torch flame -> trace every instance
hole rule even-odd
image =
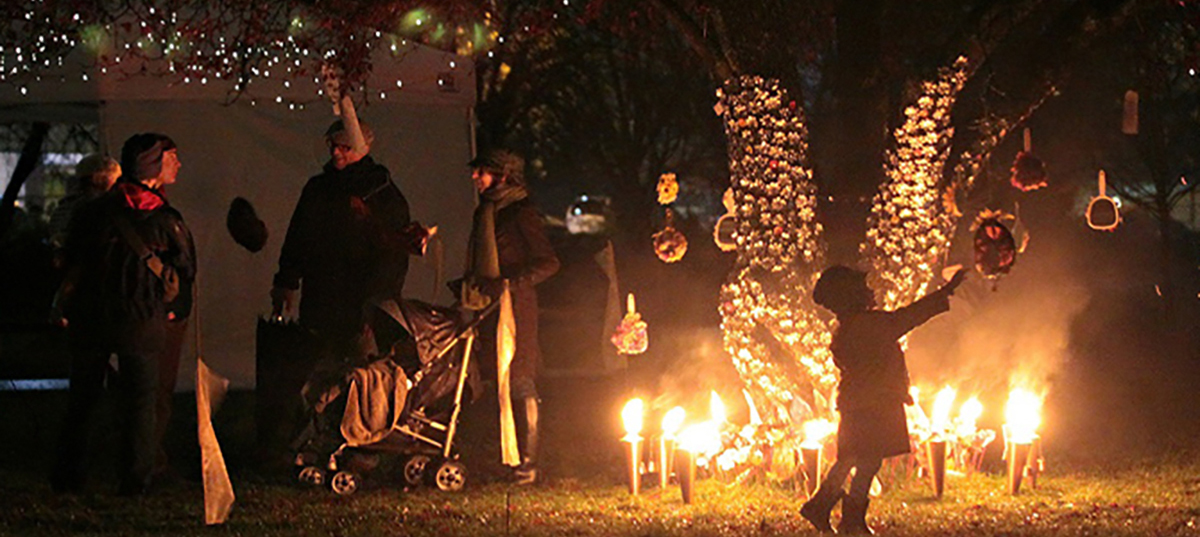
[[[801,447],[807,449],[820,449],[824,439],[836,430],[836,426],[828,420],[824,419],[807,420],[802,426],[804,438]]]
[[[625,439],[630,441],[638,439],[643,426],[644,402],[639,398],[634,398],[627,402],[624,407],[621,414],[625,430],[627,434]]]
[[[711,391],[710,406],[711,419],[718,427],[725,422],[726,414],[725,406],[715,390]]]
[[[948,429],[953,404],[956,397],[956,390],[948,386],[938,392],[932,408],[931,421],[932,433],[936,436],[943,435]]]
[[[679,447],[684,450],[699,455],[711,455],[721,451],[721,442],[719,426],[716,421],[711,420],[692,425],[684,429],[679,435]]]
[[[1006,421],[1008,440],[1013,443],[1022,444],[1030,443],[1037,435],[1037,430],[1041,423],[1041,397],[1027,390],[1020,388],[1015,388],[1010,393],[1006,408]]]
[[[743,395],[747,402],[749,414],[749,424],[757,426],[762,424],[762,420],[754,402],[747,390],[743,390]]]
[[[978,418],[982,415],[983,409],[982,405],[977,397],[972,397],[964,403],[960,409],[956,430],[956,434],[961,437],[967,437],[973,435],[978,431],[976,425]]]
[[[662,429],[665,437],[669,438],[674,437],[681,427],[686,415],[685,411],[682,407],[676,406],[668,411],[664,416],[662,423]]]

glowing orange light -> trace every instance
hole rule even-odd
[[[805,449],[821,449],[825,438],[836,431],[836,425],[828,420],[822,419],[806,421],[802,426],[804,440],[800,446]]]
[[[942,436],[948,431],[953,404],[957,394],[955,389],[948,386],[939,391],[934,402],[931,417],[931,425],[933,436]]]
[[[686,416],[686,412],[682,407],[676,406],[667,412],[664,416],[662,423],[663,436],[666,438],[673,438],[679,430]]]
[[[1015,388],[1010,393],[1006,408],[1006,432],[1008,441],[1017,444],[1029,444],[1037,437],[1037,431],[1041,423],[1041,409],[1042,401],[1040,396],[1022,388]]]
[[[626,433],[626,437],[622,440],[631,441],[635,441],[640,439],[639,433],[641,432],[643,426],[644,402],[639,398],[634,398],[627,402],[623,408],[621,415]]]

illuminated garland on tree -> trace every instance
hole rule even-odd
[[[924,294],[938,265],[944,261],[949,248],[955,217],[942,196],[941,181],[954,132],[951,122],[951,110],[967,76],[968,59],[961,57],[950,67],[942,70],[937,80],[923,83],[915,104],[905,107],[905,123],[895,130],[895,147],[888,152],[885,164],[887,178],[874,198],[866,239],[860,249],[872,268],[869,279],[879,302],[885,309],[890,310],[907,305]]]
[[[792,101],[777,80],[745,76],[729,82],[718,94],[717,111],[724,121],[728,145],[732,188],[735,201],[737,262],[720,295],[725,347],[750,392],[774,404],[777,418],[787,423],[785,409],[809,385],[827,402],[837,378],[829,350],[829,329],[817,316],[810,295],[814,273],[821,265],[824,252],[816,210],[816,189],[810,169],[804,166],[807,152],[807,132],[802,108]]]
[[[148,0],[102,1],[64,0],[55,2],[30,0],[5,4],[0,11],[7,23],[0,25],[0,82],[15,86],[24,95],[27,85],[51,77],[79,76],[86,82],[92,69],[109,76],[151,75],[186,84],[227,83],[231,100],[250,90],[254,81],[274,80],[275,87],[289,87],[297,81],[312,80],[318,86],[321,66],[332,62],[344,72],[343,80],[359,86],[370,74],[372,51],[389,46],[394,54],[411,39],[465,55],[486,50],[499,38],[491,28],[491,17],[474,2],[425,2],[421,8],[414,2],[380,2],[367,0],[266,2],[246,0]],[[66,72],[74,61],[83,61],[81,73]]]

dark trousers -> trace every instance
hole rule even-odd
[[[156,399],[155,413],[156,417],[155,425],[154,442],[157,451],[155,465],[155,471],[165,470],[168,461],[167,456],[163,443],[172,412],[172,404],[177,378],[183,341],[186,333],[188,321],[185,319],[177,321],[170,321],[166,323],[164,346],[159,356],[157,365],[158,371],[158,393]]]
[[[120,441],[118,475],[122,492],[137,493],[144,491],[149,484],[155,458],[155,409],[159,383],[157,353],[152,352],[118,353],[119,372],[115,380]],[[98,419],[98,409],[104,390],[110,354],[108,351],[73,348],[67,415],[63,426],[52,483],[58,490],[76,490],[81,489],[88,474],[89,438]]]

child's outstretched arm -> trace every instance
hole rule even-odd
[[[937,290],[928,294],[909,305],[891,312],[889,318],[892,330],[897,339],[939,314],[949,310],[949,298],[966,278],[967,270],[960,268],[950,279],[947,283]]]

